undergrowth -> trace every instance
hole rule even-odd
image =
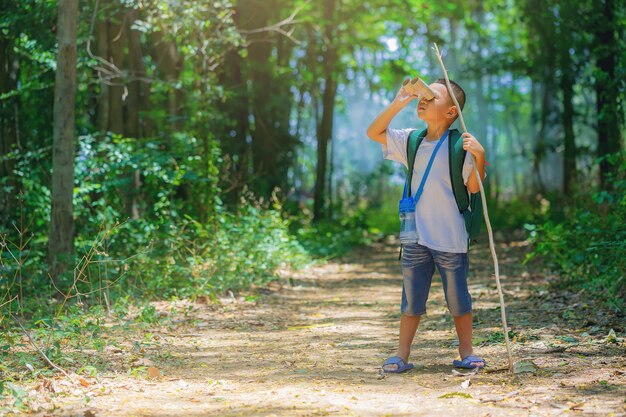
[[[552,284],[556,287],[586,291],[589,297],[596,298],[609,308],[619,313],[626,313],[626,162],[623,157],[617,155],[609,160],[617,166],[616,174],[607,180],[613,187],[609,190],[600,190],[595,187],[579,191],[573,200],[577,203],[565,212],[563,220],[549,220],[544,223],[530,227],[532,240],[534,247],[527,260],[539,257],[545,265],[558,273],[561,278]]]

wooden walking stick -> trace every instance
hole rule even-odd
[[[509,340],[504,299],[499,276],[499,267],[493,239],[493,235],[488,213],[484,189],[477,166],[475,157],[470,153],[474,171],[478,180],[484,216],[488,232],[490,248],[494,265],[495,274],[501,309],[501,317],[508,356],[509,368],[509,372],[513,372],[513,364],[511,350]],[[442,58],[436,43],[434,43],[434,49],[436,53],[438,61],[443,72],[449,94],[457,108],[461,125],[464,132],[467,133],[468,131],[465,124],[460,106],[452,90],[446,69],[443,62]]]

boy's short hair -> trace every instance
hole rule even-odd
[[[460,110],[463,110],[466,99],[466,94],[462,87],[457,83],[452,80],[449,80],[454,94],[460,106]],[[445,79],[441,78],[435,81],[435,83],[443,84],[447,88]],[[454,103],[451,97],[452,105]]]

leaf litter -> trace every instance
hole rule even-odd
[[[560,411],[624,415],[623,394],[626,390],[626,368],[623,319],[595,311],[590,300],[588,314],[553,314],[569,304],[582,303],[580,295],[545,291],[546,274],[535,265],[520,265],[528,246],[507,243],[500,247],[510,326],[515,333],[512,345],[518,372],[509,375],[503,342],[495,336],[500,332],[497,293],[490,277],[488,248],[477,246],[473,255],[471,284],[480,290],[474,313],[475,353],[485,358],[489,365],[479,372],[453,370],[451,362],[459,353],[452,343],[455,335],[437,275],[433,279],[428,311],[413,344],[411,359],[416,368],[401,374],[383,374],[380,367],[385,358],[397,354],[398,307],[401,285],[395,242],[379,242],[356,250],[326,265],[317,265],[308,270],[288,272],[294,285],[237,297],[232,294],[222,306],[178,300],[153,303],[158,313],[191,307],[184,320],[174,320],[167,326],[159,325],[149,331],[161,339],[145,342],[143,329],[111,327],[107,335],[107,347],[91,356],[106,364],[94,376],[78,375],[73,382],[61,377],[42,378],[22,392],[23,403],[34,415],[59,416],[71,413],[75,404],[89,402],[79,413],[117,417],[132,415],[180,415],[182,409],[194,414],[235,415],[392,415],[415,412],[432,415],[483,416],[528,416],[528,408],[539,416]],[[450,402],[472,400],[472,407],[450,410]],[[14,400],[6,396],[0,402],[0,408]],[[376,276],[375,281],[364,283],[363,276]]]

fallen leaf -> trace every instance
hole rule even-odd
[[[143,366],[151,367],[155,365],[154,364],[153,361],[147,358],[139,358],[132,363],[132,365],[136,367]]]
[[[161,374],[158,368],[152,366],[147,369],[148,378],[153,379],[161,377]]]
[[[87,387],[90,385],[85,379],[81,377],[80,379],[79,377],[79,381],[82,386]]]
[[[461,392],[450,392],[452,393],[447,393],[440,396],[437,398],[451,398],[455,397],[470,398],[470,399],[473,398],[470,394]]]
[[[112,353],[120,353],[123,351],[119,347],[111,345],[107,345],[104,350]]]
[[[42,381],[42,387],[46,390],[54,393],[57,390],[55,390],[53,382],[50,380],[47,379]]]
[[[571,336],[563,336],[558,338],[561,340],[570,343],[577,343],[578,341],[579,340]]]
[[[470,386],[471,382],[471,381],[472,380],[468,379],[466,380],[461,383],[461,387],[464,389],[466,389]]]
[[[517,390],[504,395],[500,395],[482,398],[479,400],[482,402],[498,402],[514,396],[518,394],[520,390]]]
[[[614,343],[622,342],[625,339],[622,337],[617,337],[616,333],[614,329],[610,329],[610,330],[607,336],[607,342]]]
[[[531,361],[521,361],[523,362],[518,362],[514,364],[513,368],[513,372],[516,374],[527,373],[532,373],[536,372],[537,368],[537,366]]]
[[[461,377],[467,377],[475,375],[483,368],[481,367],[477,367],[469,371],[461,371],[454,369],[452,369],[452,373],[454,376]]]
[[[556,347],[545,350],[544,353],[548,354],[549,353],[561,353],[565,351],[567,349],[571,347],[572,346],[559,346],[561,347]]]
[[[583,406],[584,406],[585,402],[579,402],[581,403],[574,404],[569,407],[570,410],[574,410],[574,411],[578,410],[582,410]]]
[[[288,327],[288,330],[295,330],[308,329],[312,328],[321,327],[334,326],[334,323],[332,322],[328,322],[330,323],[323,323],[310,325],[294,326]]]

